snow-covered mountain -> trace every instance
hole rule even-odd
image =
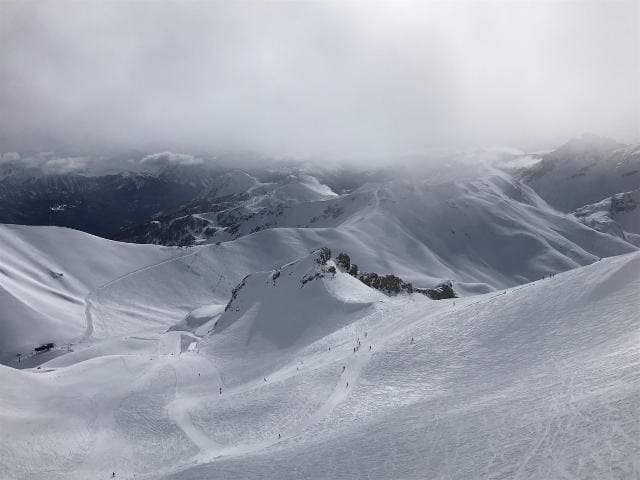
[[[66,226],[109,238],[140,243],[154,243],[170,245],[183,245],[193,241],[192,234],[201,235],[210,222],[193,215],[240,208],[267,198],[270,204],[317,200],[333,196],[332,186],[340,193],[351,191],[371,179],[390,178],[385,169],[369,170],[320,167],[298,162],[270,161],[264,166],[253,166],[244,170],[221,165],[250,164],[254,159],[248,155],[218,159],[166,152],[130,157],[96,157],[58,156],[47,152],[34,155],[0,154],[0,223]]]
[[[591,205],[587,205],[580,208],[572,213],[585,224],[599,231],[611,234],[622,238],[637,246],[640,246],[640,189],[634,191],[620,193]]]
[[[612,140],[585,133],[581,138],[574,139],[557,149],[542,156],[540,162],[525,170],[523,177],[524,182],[531,186],[542,198],[555,208],[565,212],[573,211],[583,206],[595,203],[607,197],[640,188],[640,145],[625,145]]]
[[[221,175],[206,191],[193,201],[175,210],[154,216],[149,222],[123,229],[116,238],[126,241],[182,246],[228,240],[282,223],[274,219],[299,204],[319,201],[339,197],[328,186],[320,183],[315,177],[304,174],[289,174],[273,182],[262,182],[243,170],[232,170]]]
[[[251,170],[214,168],[193,157],[164,153],[144,157],[145,170],[112,176],[115,185],[137,185],[134,194],[124,187],[121,202],[151,200],[144,188],[164,182],[190,193],[184,202],[168,197],[167,205],[136,223],[126,216],[141,209],[133,202],[117,232],[126,240],[149,244],[123,243],[60,227],[0,225],[0,479],[81,479],[109,477],[147,479],[282,478],[632,478],[640,474],[637,439],[640,434],[640,391],[637,337],[640,330],[640,254],[638,246],[638,186],[623,191],[635,161],[633,148],[587,137],[542,157],[504,150],[482,163],[487,151],[476,151],[472,170],[457,179],[453,163],[441,173],[389,176],[384,172],[370,173],[286,165]],[[74,198],[88,198],[102,190],[107,175],[40,175],[38,182],[52,182],[31,195],[35,198],[57,189]],[[624,158],[600,186],[591,180],[611,158]],[[18,189],[8,193],[0,205],[12,205]],[[583,168],[585,159],[593,164],[574,180],[571,173]],[[55,204],[52,211],[67,211],[66,204]],[[569,198],[555,201],[564,187]]]
[[[114,336],[49,361],[39,370],[24,371],[2,366],[0,466],[6,478],[23,479],[46,475],[49,479],[105,478],[114,470],[119,478],[213,479],[224,478],[423,478],[426,471],[435,477],[474,478],[478,475],[536,478],[631,478],[638,473],[638,453],[633,441],[640,433],[637,336],[640,326],[640,255],[632,252],[514,288],[478,296],[435,302],[420,294],[390,297],[369,289],[344,272],[331,273],[312,256],[270,272],[248,276],[210,334],[148,328],[144,333]]]
[[[453,280],[455,292],[466,295],[510,287],[594,262],[601,258],[635,251],[636,247],[618,237],[596,231],[574,217],[554,211],[527,186],[504,175],[493,175],[482,180],[433,185],[426,181],[402,180],[366,185],[349,194],[337,195],[314,181],[295,179],[278,187],[299,189],[301,184],[310,185],[312,201],[278,200],[279,210],[258,206],[259,213],[238,224],[237,239],[185,249],[114,243],[70,230],[4,226],[0,231],[5,247],[0,254],[0,267],[7,278],[2,287],[8,299],[1,307],[6,318],[0,351],[5,362],[32,344],[45,341],[70,342],[79,339],[86,329],[99,339],[153,327],[169,328],[192,311],[209,304],[225,304],[234,286],[247,274],[288,263],[323,245],[334,252],[347,252],[363,272],[397,276],[417,288],[430,289],[443,282]],[[250,200],[263,205],[282,191],[270,188]],[[229,232],[223,230],[212,239],[229,239]],[[265,185],[253,179],[251,183],[259,191]],[[85,268],[99,273],[99,278],[90,277]],[[42,296],[43,287],[49,294]]]
[[[106,237],[113,237],[123,226],[142,222],[158,211],[169,208],[174,208],[190,200],[202,190],[196,186],[182,184],[163,177],[144,173],[121,173],[103,176],[86,176],[73,173],[44,175],[30,177],[12,176],[0,180],[0,223],[65,226],[78,229]]]
[[[635,245],[639,245],[640,219],[637,209],[640,186],[640,145],[625,145],[606,138],[585,134],[581,138],[575,139],[536,160],[535,156],[529,156],[535,162],[519,169],[519,176],[552,206],[562,211],[571,212],[580,220],[591,228],[617,236]]]

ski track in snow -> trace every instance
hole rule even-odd
[[[172,262],[196,255],[199,252],[196,250],[195,252],[191,252],[184,255],[178,256],[136,269],[107,282],[95,288],[88,292],[84,299],[85,306],[84,313],[86,325],[86,330],[82,337],[77,342],[85,342],[89,340],[93,334],[94,330],[93,317],[91,312],[92,306],[92,297],[98,297],[99,292],[107,288],[132,276]],[[109,328],[106,322],[102,322],[102,326],[108,337]]]
[[[206,463],[231,455],[243,455],[258,452],[279,443],[303,434],[306,429],[321,422],[330,415],[335,408],[347,399],[349,395],[357,385],[361,373],[378,349],[383,349],[385,344],[397,331],[397,326],[391,323],[384,326],[385,311],[383,306],[371,316],[381,316],[380,324],[384,327],[368,331],[367,343],[377,347],[370,351],[366,348],[352,353],[351,346],[347,345],[332,351],[338,351],[344,354],[341,358],[346,367],[345,371],[337,374],[335,387],[328,396],[322,406],[301,422],[288,429],[283,430],[281,438],[275,438],[271,441],[247,444],[237,444],[230,447],[226,447],[215,442],[191,422],[188,412],[173,405],[168,407],[171,417],[185,433],[200,449],[200,454],[194,458],[196,463]],[[288,366],[269,375],[270,381],[280,381],[292,375],[304,374],[304,370],[294,372],[292,366]],[[255,381],[260,384],[259,378],[247,384],[225,390],[225,394],[239,394],[250,393],[256,389]],[[487,303],[496,297],[491,297],[482,302],[477,303]],[[206,400],[200,399],[194,403],[200,403]],[[335,363],[336,359],[332,356],[331,363]],[[397,304],[392,304],[392,308],[397,308]],[[406,310],[407,306],[403,304],[402,308]],[[319,363],[314,363],[314,367],[318,367]],[[218,374],[222,385],[221,375]]]

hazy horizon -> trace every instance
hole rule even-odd
[[[0,151],[145,152],[219,152],[239,150],[271,155],[346,157],[398,157],[444,147],[509,146],[529,150],[552,148],[587,131],[630,144],[640,140],[640,7],[636,1],[587,2],[496,1],[482,2],[239,2],[90,2],[3,2],[0,10]]]

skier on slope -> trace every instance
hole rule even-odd
[[[222,392],[222,387],[219,387],[219,393],[221,396]]]

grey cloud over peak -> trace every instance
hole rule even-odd
[[[640,6],[635,0],[556,2],[537,1],[373,2],[167,2],[28,2],[3,0],[0,9],[0,150],[135,149],[146,151],[211,151],[248,150],[269,154],[331,156],[403,155],[443,146],[510,145],[527,148],[558,144],[586,130],[633,143],[640,139]]]

